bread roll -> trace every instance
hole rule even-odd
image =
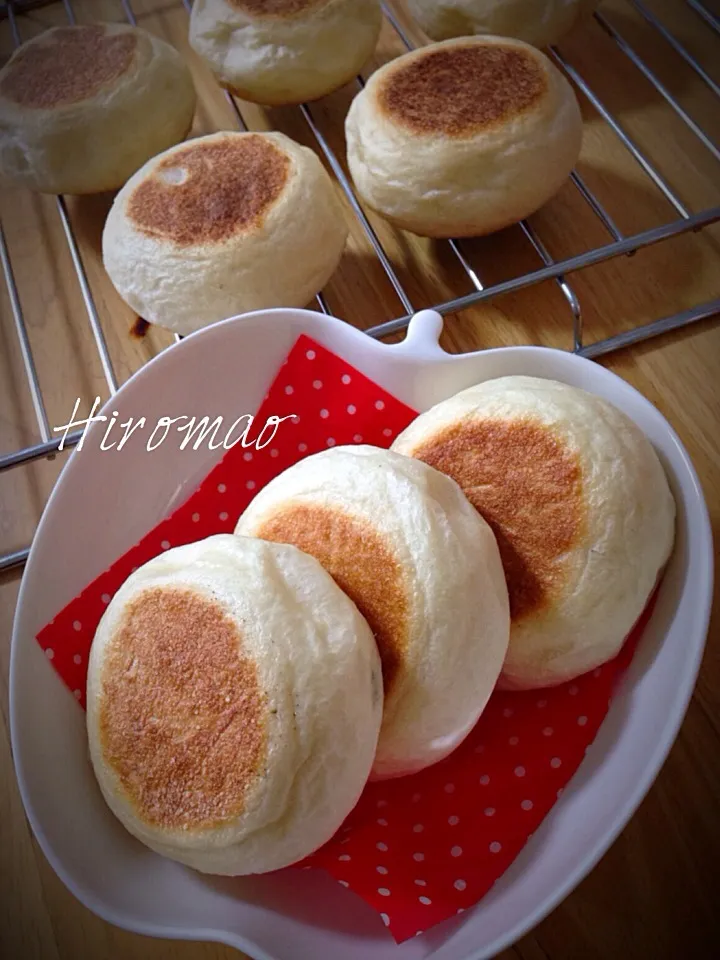
[[[675,505],[663,468],[649,441],[629,418],[603,399],[562,383],[517,375],[488,381],[461,392],[420,415],[396,440],[392,449],[418,458],[454,478],[497,535],[509,589],[512,621],[509,647],[499,686],[511,690],[557,685],[613,659],[645,607],[673,548]]]
[[[113,813],[136,838],[162,855],[208,873],[234,875],[267,872],[296,862],[330,839],[355,804],[369,776],[382,713],[382,683],[379,659],[370,629],[355,608],[315,560],[292,547],[219,534],[201,542],[168,550],[133,573],[113,598],[97,630],[89,660],[87,724],[91,758],[100,788]]]
[[[356,76],[374,51],[381,26],[380,0],[195,0],[191,17],[190,44],[207,62],[222,84],[242,99],[268,105],[295,104],[317,99],[344,85]]]
[[[579,19],[594,9],[600,0],[408,0],[409,10],[427,36],[436,41],[471,35],[495,35],[515,38],[538,47],[555,44],[575,26]]]
[[[339,447],[304,459],[274,479],[255,498],[237,524],[237,533],[294,545],[317,558],[367,619],[377,640],[383,667],[385,706],[373,777],[382,778],[412,773],[444,758],[462,741],[476,723],[494,687],[507,649],[509,626],[508,596],[497,546],[492,533],[453,481],[418,461],[369,446]]]
[[[568,177],[577,159],[583,135],[579,107],[569,83],[541,52],[518,41],[486,36],[431,45],[398,58],[377,71],[352,103],[345,125],[349,168],[361,200],[395,225],[426,237],[459,237],[491,233],[530,215],[546,202]]]
[[[54,28],[44,32],[19,48],[0,72],[0,173],[5,181],[40,192],[58,194],[89,194],[117,189],[152,156],[185,138],[192,124],[196,98],[189,70],[173,47],[141,29],[110,23]]]
[[[341,257],[347,234],[342,209],[329,176],[315,154],[279,133],[219,133],[182,144],[149,161],[116,196],[103,232],[103,259],[110,278],[124,300],[145,319],[183,334],[236,314],[268,307],[304,307],[331,277]]]

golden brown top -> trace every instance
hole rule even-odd
[[[381,109],[394,120],[417,133],[428,134],[436,133],[454,137],[468,136],[525,112],[543,96],[547,88],[547,78],[536,56],[532,53],[516,46],[483,43],[432,48],[397,65],[382,82],[377,96]]]
[[[3,70],[0,82],[0,94],[22,106],[46,109],[75,103],[89,99],[120,78],[129,69],[137,47],[137,36],[132,32],[109,33],[102,25],[85,25],[52,29],[41,35],[39,39],[20,48]]]
[[[259,687],[255,663],[242,655],[242,639],[234,623],[217,603],[193,591],[174,588],[152,588],[140,594],[130,606],[108,646],[102,674],[102,689],[99,725],[104,758],[115,771],[139,817],[147,824],[168,829],[197,829],[215,826],[241,814],[247,791],[256,778],[266,753],[265,698]]]
[[[530,419],[503,420],[480,419],[448,428],[415,450],[413,455],[455,479],[496,534],[509,591],[511,616],[514,622],[549,605],[563,581],[563,555],[572,548],[581,531],[583,510],[581,465],[578,460],[546,426]]]
[[[218,140],[193,142],[162,160],[134,191],[129,199],[127,209],[130,220],[146,235],[184,245],[222,242],[237,234],[258,228],[281,193],[290,175],[291,160],[271,141],[258,134],[233,134]]]
[[[408,599],[402,568],[389,546],[369,523],[330,507],[296,504],[278,510],[254,532],[261,539],[290,544],[315,557],[356,605],[367,621],[375,637],[381,658],[385,695],[387,695],[402,663],[407,644],[408,626]]]
[[[280,19],[290,18],[304,14],[312,9],[327,5],[332,0],[227,0],[231,6],[257,17]]]

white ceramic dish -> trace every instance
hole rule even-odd
[[[146,935],[223,941],[260,960],[403,960],[432,957],[436,960],[474,960],[491,957],[536,924],[589,872],[630,818],[655,778],[678,731],[695,683],[707,629],[712,589],[711,533],[705,504],[693,467],[677,436],[653,406],[622,380],[598,365],[562,351],[520,346],[451,357],[437,346],[442,319],[429,311],[415,317],[402,344],[382,345],[338,320],[306,311],[279,310],[247,315],[209,327],[167,350],[126,383],[107,408],[154,423],[160,416],[238,414],[255,411],[282,359],[300,333],[308,333],[419,411],[475,382],[507,374],[526,374],[561,380],[607,397],[635,420],[654,443],[669,474],[679,507],[677,546],[644,637],[594,745],[559,802],[510,869],[477,907],[397,947],[378,916],[354,895],[321,873],[292,874],[230,880],[205,878],[147,851],[126,834],[103,804],[87,759],[84,714],[46,661],[33,636],[61,607],[177,504],[219,456],[204,449],[196,452],[167,443],[149,455],[142,444],[129,444],[120,454],[99,451],[99,437],[89,433],[85,448],[72,454],[44,512],[26,567],[14,625],[10,678],[11,735],[17,774],[27,814],[44,853],[65,884],[90,909],[112,923]]]

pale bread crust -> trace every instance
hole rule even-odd
[[[407,0],[409,11],[430,40],[439,41],[471,35],[491,35],[511,37],[539,47],[545,47],[558,42],[598,5],[598,0]]]
[[[268,4],[228,0],[196,0],[193,6],[189,41],[197,53],[205,59],[221,83],[243,99],[271,106],[300,103],[318,99],[349,82],[359,73],[375,49],[382,20],[379,0],[317,0],[311,3],[299,3],[293,0]]]
[[[237,133],[221,132],[182,144],[149,161],[118,194],[109,213],[103,233],[103,261],[109,276],[121,296],[142,318],[182,334],[241,313],[266,307],[305,307],[330,278],[339,263],[348,234],[343,211],[329,175],[314,152],[279,133]],[[148,229],[133,209],[133,198],[158,180],[165,189],[165,211],[157,217],[185,225],[176,237],[170,229]],[[268,155],[277,157],[276,163],[265,164],[247,160],[247,144],[264,145]],[[212,163],[187,165],[182,160],[188,150],[194,158],[205,148]],[[173,203],[173,188],[177,189],[178,204]],[[258,194],[268,202],[258,205]]]
[[[373,773],[375,779],[409,774],[439,761],[458,746],[478,720],[495,685],[506,652],[509,628],[508,596],[495,537],[453,481],[421,462],[369,446],[339,447],[304,459],[274,479],[255,498],[239,520],[236,533],[285,539],[315,554],[348,590],[375,627],[386,672],[389,659],[392,669],[386,694],[383,723]],[[332,526],[313,522],[312,512],[300,524],[298,507],[334,517]]]
[[[421,414],[394,442],[393,450],[441,465],[457,478],[468,496],[495,526],[499,541],[509,540],[504,555],[506,569],[524,581],[520,595],[510,581],[511,606],[515,606],[509,646],[499,686],[508,689],[528,689],[561,684],[614,658],[643,610],[672,551],[675,529],[675,502],[662,466],[650,442],[628,417],[604,399],[555,381],[516,376],[487,381],[464,391]],[[482,429],[483,441],[474,445],[473,434]],[[538,588],[527,592],[527,582]],[[506,559],[519,554],[510,565]]]
[[[292,547],[229,535],[218,535],[201,542],[168,550],[133,573],[111,601],[94,639],[89,662],[87,725],[91,758],[100,788],[111,810],[134,836],[158,853],[207,873],[237,875],[275,870],[301,859],[329,840],[358,800],[371,768],[382,714],[382,683],[379,659],[371,631],[356,609],[315,560]],[[131,648],[123,629],[134,606],[156,592],[186,595],[216,612],[237,635],[237,665],[246,672],[234,680],[227,650],[213,651],[219,629],[206,631],[207,655],[176,663],[184,652],[164,637],[169,624],[150,619],[150,635]],[[229,697],[227,722],[208,713],[207,702],[216,692]],[[137,794],[154,786],[152,817],[127,787],[127,781],[138,783]],[[221,739],[229,733],[237,737],[237,764],[245,773],[240,781]],[[243,736],[243,724],[233,730],[231,722],[234,709],[261,732],[255,737]],[[218,781],[235,789],[223,808],[209,788]],[[156,786],[179,787],[185,776],[190,792],[184,803]],[[159,697],[158,716],[143,717],[143,695]],[[137,701],[137,712],[112,710],[112,696]],[[178,724],[177,755],[157,733],[169,733]],[[111,758],[117,755],[125,757],[125,786]],[[160,756],[150,766],[149,749],[157,743]],[[198,810],[215,816],[214,824],[199,816]],[[123,665],[123,643],[132,657]],[[108,717],[117,724],[108,737]],[[199,668],[205,662],[212,676]]]
[[[0,173],[6,182],[43,193],[60,194],[93,194],[117,189],[151,157],[184,139],[191,127],[197,98],[190,73],[177,51],[167,43],[141,29],[119,24],[106,24],[48,30],[22,46],[0,72]],[[132,38],[135,44],[127,64],[108,81],[79,99],[39,98],[36,106],[3,90],[3,82],[17,67],[18,58],[36,54],[41,49],[77,32],[101,31],[109,38]],[[68,85],[80,90],[82,83],[70,61],[62,74],[48,81],[49,89]],[[98,73],[103,72],[103,61],[98,62]],[[92,59],[92,50],[82,53]],[[92,73],[84,63],[86,76]]]
[[[426,237],[455,237],[481,235],[497,231],[530,215],[550,199],[566,181],[578,157],[582,139],[582,117],[571,86],[544,54],[527,44],[498,37],[477,37],[436,43],[400,57],[376,71],[352,103],[345,123],[349,169],[360,198],[394,225]],[[455,136],[445,128],[443,117],[456,110],[459,98],[470,106],[486,103],[489,94],[475,78],[472,69],[447,70],[456,87],[450,91],[446,82],[438,83],[431,108],[425,112],[426,118],[437,117],[437,130],[414,126],[388,111],[383,101],[385,88],[400,71],[436,68],[440,58],[462,57],[467,49],[479,57],[485,49],[495,59],[499,50],[508,52],[507,62],[498,64],[493,93],[502,93],[499,116]],[[515,110],[512,101],[514,90],[525,90],[529,86],[544,88],[536,97],[522,97]]]

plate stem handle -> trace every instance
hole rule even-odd
[[[396,349],[410,356],[421,358],[447,356],[440,346],[438,341],[443,329],[443,318],[439,313],[433,310],[421,310],[410,319],[405,339],[400,343],[395,345]]]

